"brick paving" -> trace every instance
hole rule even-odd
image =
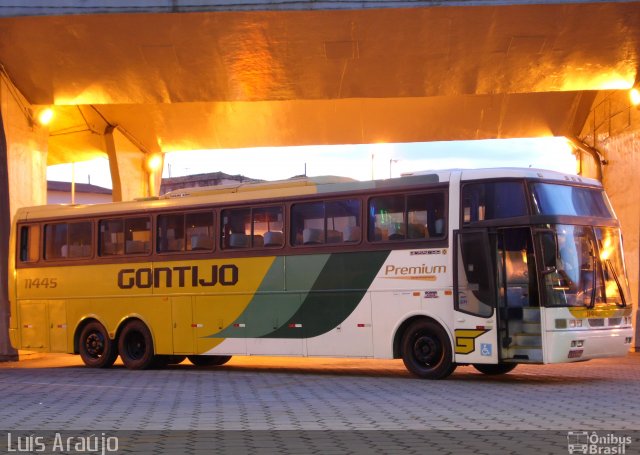
[[[450,453],[501,453],[486,435],[499,435],[506,442],[526,430],[533,435],[532,453],[543,453],[535,446],[544,443],[545,430],[565,431],[560,453],[566,453],[566,430],[629,431],[640,429],[640,353],[623,358],[557,365],[520,365],[512,373],[499,377],[484,376],[470,367],[459,367],[447,381],[429,381],[417,379],[407,373],[401,361],[387,361],[253,357],[236,357],[223,367],[195,368],[187,362],[164,370],[129,371],[118,362],[113,369],[99,370],[84,367],[77,356],[59,354],[37,355],[19,362],[0,363],[0,430],[105,431],[166,432],[177,429],[173,446],[171,436],[149,440],[156,453],[195,453],[212,447],[205,439],[220,437],[216,431],[229,430],[216,445],[233,453],[238,449],[259,449],[265,453],[308,453],[314,447],[321,453],[347,453],[356,446],[346,436],[363,435],[356,441],[376,453],[408,452],[402,445],[411,430],[418,439],[428,436],[432,448],[446,454],[451,432],[460,431]],[[520,443],[518,450],[506,453],[528,453]],[[282,437],[293,445],[283,450]],[[629,449],[640,449],[640,440]],[[445,442],[438,447],[439,435]],[[189,440],[188,450],[182,445]]]

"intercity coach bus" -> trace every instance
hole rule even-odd
[[[505,169],[426,171],[393,179],[363,182],[337,177],[300,178],[283,181],[178,190],[157,198],[109,204],[32,207],[19,209],[12,226],[10,262],[11,341],[16,348],[37,351],[77,353],[88,367],[110,367],[119,355],[127,368],[140,369],[182,362],[186,357],[195,365],[222,365],[235,355],[308,356],[402,359],[410,372],[422,378],[438,379],[449,376],[458,365],[471,365],[484,374],[505,374],[521,363],[558,363],[626,355],[632,343],[632,310],[618,222],[602,186],[595,180],[543,170]]]

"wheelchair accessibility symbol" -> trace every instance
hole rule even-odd
[[[481,346],[481,355],[484,356],[491,356],[492,354],[492,345],[487,343],[482,343]]]

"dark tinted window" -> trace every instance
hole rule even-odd
[[[272,206],[268,207],[244,208],[222,210],[222,247],[225,249],[279,247],[284,244],[283,227],[283,208],[279,206]]]
[[[135,218],[120,218],[99,220],[99,232],[100,256],[116,256],[126,254],[149,254],[151,251],[151,220],[147,217],[139,217]]]
[[[87,258],[92,255],[92,226],[91,222],[77,222],[75,223],[58,223],[45,225],[45,259]]]
[[[213,212],[195,212],[197,213],[159,215],[157,219],[157,251],[161,253],[168,252],[179,252],[199,250],[213,250]]]
[[[185,215],[185,248],[187,251],[206,250],[212,250],[214,246],[214,220],[212,212],[199,212],[195,213],[190,213]]]
[[[35,225],[29,226],[22,226],[20,230],[20,262],[34,262],[38,260],[39,256],[39,244],[40,234],[39,226]]]
[[[409,239],[414,240],[436,238],[443,238],[446,232],[445,197],[444,193],[438,192],[420,194],[384,196],[371,198],[369,202],[369,230],[368,235],[370,241],[393,241]]]
[[[360,241],[361,235],[360,210],[360,201],[352,198],[347,200],[325,201],[296,204],[291,209],[291,241],[292,245],[303,245],[349,243],[356,243]]]
[[[531,185],[534,209],[537,213],[545,215],[564,215],[587,216],[602,218],[614,218],[613,213],[604,192],[600,189],[579,187],[564,185],[544,183],[535,183]]]
[[[157,218],[157,245],[156,247],[158,252],[180,252],[185,250],[184,233],[184,224],[185,214],[170,214],[168,215],[159,215]]]
[[[493,182],[468,184],[464,185],[462,197],[463,205],[463,217],[464,223],[495,219],[518,217],[527,215],[527,208],[524,183],[515,181],[508,182]]]

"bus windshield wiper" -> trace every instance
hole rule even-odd
[[[621,301],[620,303],[615,302],[619,306],[623,308],[627,306],[626,301],[622,287],[619,279],[614,267],[613,266],[610,259],[605,259],[605,264],[611,273],[617,286]],[[605,293],[606,295],[606,288]]]
[[[596,256],[592,254],[592,271],[593,269],[592,278],[591,300],[589,305],[587,305],[587,308],[594,308],[595,306],[596,295],[597,269]]]

